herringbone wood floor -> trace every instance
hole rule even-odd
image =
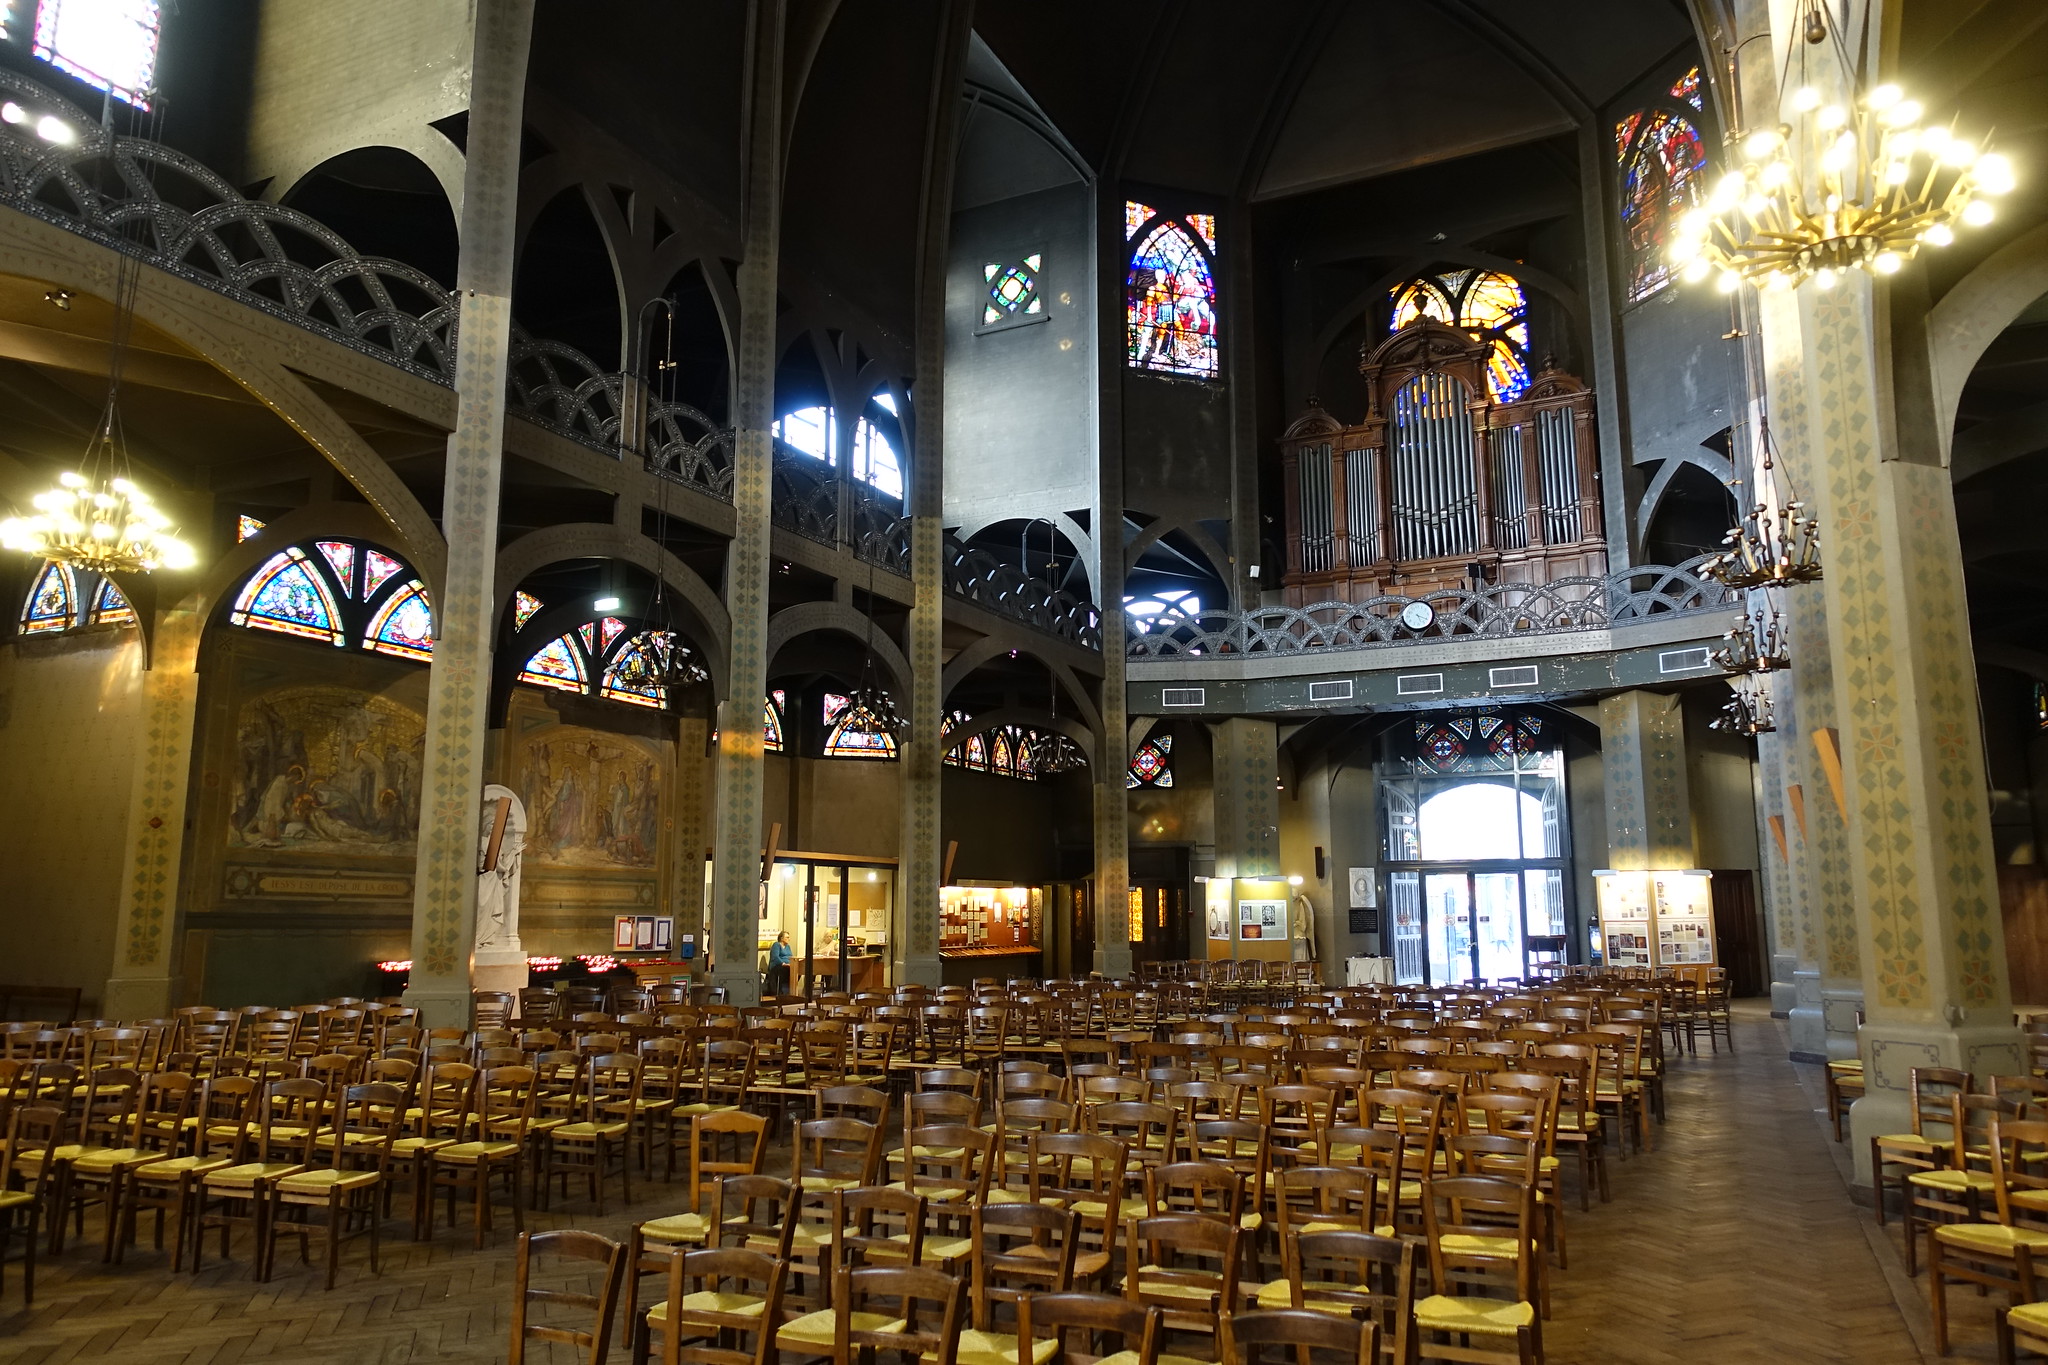
[[[1918,1300],[1896,1301],[1886,1279],[1892,1248],[1865,1230],[1870,1215],[1851,1201],[1809,1094],[1786,1059],[1782,1032],[1758,1009],[1737,1023],[1738,1053],[1675,1063],[1669,1084],[1671,1113],[1648,1156],[1611,1162],[1614,1202],[1569,1215],[1571,1269],[1554,1275],[1554,1316],[1545,1326],[1549,1360],[1564,1365],[1661,1365],[1665,1362],[1920,1364],[1912,1319]],[[472,1252],[467,1232],[442,1230],[431,1244],[386,1241],[381,1275],[369,1274],[360,1242],[346,1249],[340,1285],[328,1294],[318,1274],[285,1255],[271,1284],[253,1284],[245,1258],[172,1277],[166,1256],[141,1248],[120,1268],[101,1267],[95,1248],[71,1247],[59,1262],[43,1266],[35,1309],[23,1313],[14,1268],[0,1312],[0,1364],[217,1365],[258,1361],[361,1365],[416,1361],[491,1362],[504,1360],[513,1260],[509,1230],[502,1225],[493,1246]],[[530,1217],[530,1227],[585,1226],[619,1237],[633,1220],[675,1211],[678,1188],[655,1185],[627,1212],[600,1218],[580,1202]],[[1989,1301],[1958,1295],[1958,1355],[1989,1359]],[[1924,1280],[1900,1291],[1924,1297]]]

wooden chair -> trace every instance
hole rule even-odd
[[[625,1274],[627,1247],[594,1233],[576,1229],[533,1234],[521,1232],[519,1239],[508,1365],[526,1365],[526,1343],[533,1340],[570,1345],[578,1350],[587,1365],[600,1365],[607,1357]],[[533,1289],[530,1282],[532,1260],[536,1254],[602,1265],[599,1293],[594,1295],[558,1289]],[[529,1315],[534,1305],[552,1305],[589,1311],[593,1320],[590,1331],[557,1324],[529,1322]]]
[[[1284,1348],[1277,1358],[1309,1365],[1319,1357],[1330,1365],[1376,1365],[1379,1358],[1379,1328],[1373,1320],[1357,1322],[1326,1313],[1294,1309],[1251,1311],[1227,1317],[1222,1327],[1222,1359],[1225,1365],[1261,1365],[1261,1348],[1269,1347]]]
[[[13,1108],[6,1130],[6,1146],[0,1150],[0,1293],[4,1293],[5,1266],[13,1237],[19,1233],[24,1239],[23,1265],[24,1309],[33,1305],[36,1259],[43,1202],[41,1183],[27,1189],[14,1188],[14,1164],[25,1143],[34,1141],[30,1134],[37,1131],[54,1133],[61,1128],[63,1115],[53,1107],[24,1105]]]
[[[310,1243],[317,1234],[326,1254],[326,1289],[335,1288],[341,1243],[367,1235],[370,1270],[377,1273],[382,1216],[380,1186],[388,1170],[392,1146],[403,1118],[403,1092],[396,1086],[374,1082],[346,1090],[335,1130],[315,1138],[313,1154],[325,1154],[331,1163],[323,1168],[304,1170],[277,1180],[271,1187],[270,1237],[264,1249],[263,1279],[269,1279],[279,1237],[290,1235],[299,1238],[302,1263],[310,1263]],[[324,1211],[325,1219],[317,1224],[311,1220],[315,1211]]]
[[[1979,1166],[1986,1166],[1990,1155],[1989,1130],[1997,1123],[2018,1118],[2018,1104],[1989,1095],[1959,1094],[1950,1097],[1952,1113],[1949,1123],[1954,1136],[1948,1164],[1938,1169],[1911,1172],[1906,1179],[1903,1207],[1905,1263],[1909,1274],[1917,1274],[1921,1225],[1936,1226],[1949,1221],[1982,1222],[1985,1203],[1995,1200],[1995,1180],[1990,1171],[1970,1164],[1973,1156],[1979,1158]]]
[[[1534,1192],[1531,1188],[1493,1176],[1456,1176],[1425,1181],[1423,1208],[1432,1286],[1437,1292],[1415,1302],[1411,1359],[1541,1365],[1541,1322],[1535,1290]]]
[[[666,1258],[667,1297],[639,1313],[629,1291],[628,1309],[633,1365],[642,1365],[648,1357],[650,1337],[660,1334],[662,1365],[768,1365],[774,1355],[775,1328],[782,1320],[787,1264],[762,1253],[743,1250],[695,1250]],[[736,1349],[734,1338],[752,1337],[751,1348]]]
[[[1887,1222],[1886,1195],[1895,1184],[1902,1200],[1909,1198],[1906,1181],[1912,1172],[1938,1170],[1951,1165],[1955,1134],[1949,1126],[1954,1114],[1953,1096],[1971,1091],[1973,1083],[1969,1072],[1943,1067],[1914,1067],[1909,1073],[1911,1131],[1903,1134],[1875,1135],[1871,1138],[1871,1166],[1876,1217],[1881,1227]]]
[[[2011,1305],[2029,1304],[2040,1298],[2034,1259],[2048,1260],[2048,1175],[2029,1174],[2025,1155],[2048,1147],[2048,1121],[1993,1119],[1988,1137],[1996,1221],[1957,1221],[1933,1225],[1928,1240],[1929,1293],[1937,1354],[1948,1355],[1947,1284],[1960,1281],[2006,1292]]]
[[[642,1061],[635,1054],[616,1052],[593,1056],[583,1077],[585,1087],[578,1114],[544,1133],[539,1181],[544,1201],[555,1180],[560,1179],[565,1196],[570,1178],[583,1175],[600,1217],[605,1213],[605,1183],[615,1165],[624,1203],[631,1204],[631,1151],[633,1130],[640,1114]]]
[[[1117,1348],[1113,1358],[1121,1365],[1159,1365],[1162,1331],[1160,1311],[1109,1294],[1073,1293],[1027,1295],[1018,1305],[1016,1365],[1092,1365],[1111,1356],[1108,1348],[1112,1340]],[[1070,1351],[1071,1333],[1082,1333],[1082,1351]]]
[[[213,1168],[199,1178],[194,1218],[192,1268],[195,1274],[200,1270],[207,1229],[220,1228],[222,1258],[229,1254],[233,1231],[248,1226],[254,1234],[253,1260],[259,1281],[266,1276],[273,1189],[277,1181],[305,1170],[310,1164],[326,1090],[319,1082],[300,1079],[271,1082],[264,1091],[256,1122],[245,1127],[233,1164]]]
[[[1184,1214],[1133,1219],[1125,1233],[1125,1296],[1134,1303],[1162,1310],[1162,1325],[1170,1330],[1215,1335],[1220,1317],[1229,1313],[1237,1301],[1241,1257],[1240,1230],[1235,1226]]]
[[[1374,1324],[1390,1365],[1405,1365],[1416,1284],[1417,1243],[1344,1228],[1288,1233],[1283,1251],[1288,1273],[1281,1280],[1244,1288],[1244,1300],[1262,1310],[1304,1309],[1345,1318],[1362,1318]]]
[[[791,1320],[774,1335],[779,1349],[798,1356],[829,1355],[837,1365],[850,1365],[879,1351],[900,1352],[935,1365],[955,1365],[968,1287],[965,1279],[927,1268],[866,1266],[839,1272],[831,1289],[832,1306]]]
[[[1098,1134],[1078,1133],[1034,1134],[1029,1148],[1030,1197],[1033,1202],[1053,1204],[1081,1215],[1083,1247],[1076,1257],[1074,1276],[1078,1284],[1107,1278],[1114,1259],[1116,1239],[1124,1219],[1144,1216],[1144,1201],[1123,1199],[1128,1153],[1123,1143]],[[1093,1248],[1085,1245],[1092,1236]]]
[[[791,1152],[792,1178],[806,1195],[828,1195],[836,1191],[874,1184],[881,1164],[882,1129],[876,1124],[849,1117],[817,1118],[799,1123],[793,1139]]]
[[[521,1186],[529,1128],[534,1118],[536,1071],[530,1067],[504,1067],[485,1072],[477,1080],[473,1136],[427,1152],[427,1188],[423,1196],[429,1216],[435,1191],[446,1190],[447,1224],[454,1226],[457,1192],[467,1187],[473,1198],[473,1246],[480,1248],[492,1223],[492,1181],[502,1178],[516,1230],[523,1230],[523,1202]]]

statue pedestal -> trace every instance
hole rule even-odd
[[[507,948],[482,949],[475,952],[472,974],[473,989],[478,990],[515,992],[529,986],[529,971],[523,950],[514,946]]]

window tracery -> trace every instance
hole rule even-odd
[[[1392,329],[1396,331],[1426,316],[1493,343],[1487,363],[1488,388],[1497,403],[1515,402],[1527,391],[1531,380],[1526,296],[1520,283],[1511,276],[1498,272],[1467,269],[1420,277],[1397,287],[1392,293]]]
[[[1146,740],[1136,751],[1127,772],[1126,789],[1151,788],[1170,788],[1174,786],[1174,776],[1170,758],[1172,746],[1172,735],[1162,735]]]
[[[357,644],[369,651],[417,661],[431,660],[434,632],[433,610],[424,582],[403,559],[364,543],[336,538],[324,538],[284,548],[263,562],[246,580],[227,615],[231,626],[271,631],[342,647]]]

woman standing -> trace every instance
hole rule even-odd
[[[767,993],[773,996],[783,996],[789,993],[790,965],[794,957],[787,930],[779,933],[768,952]]]

